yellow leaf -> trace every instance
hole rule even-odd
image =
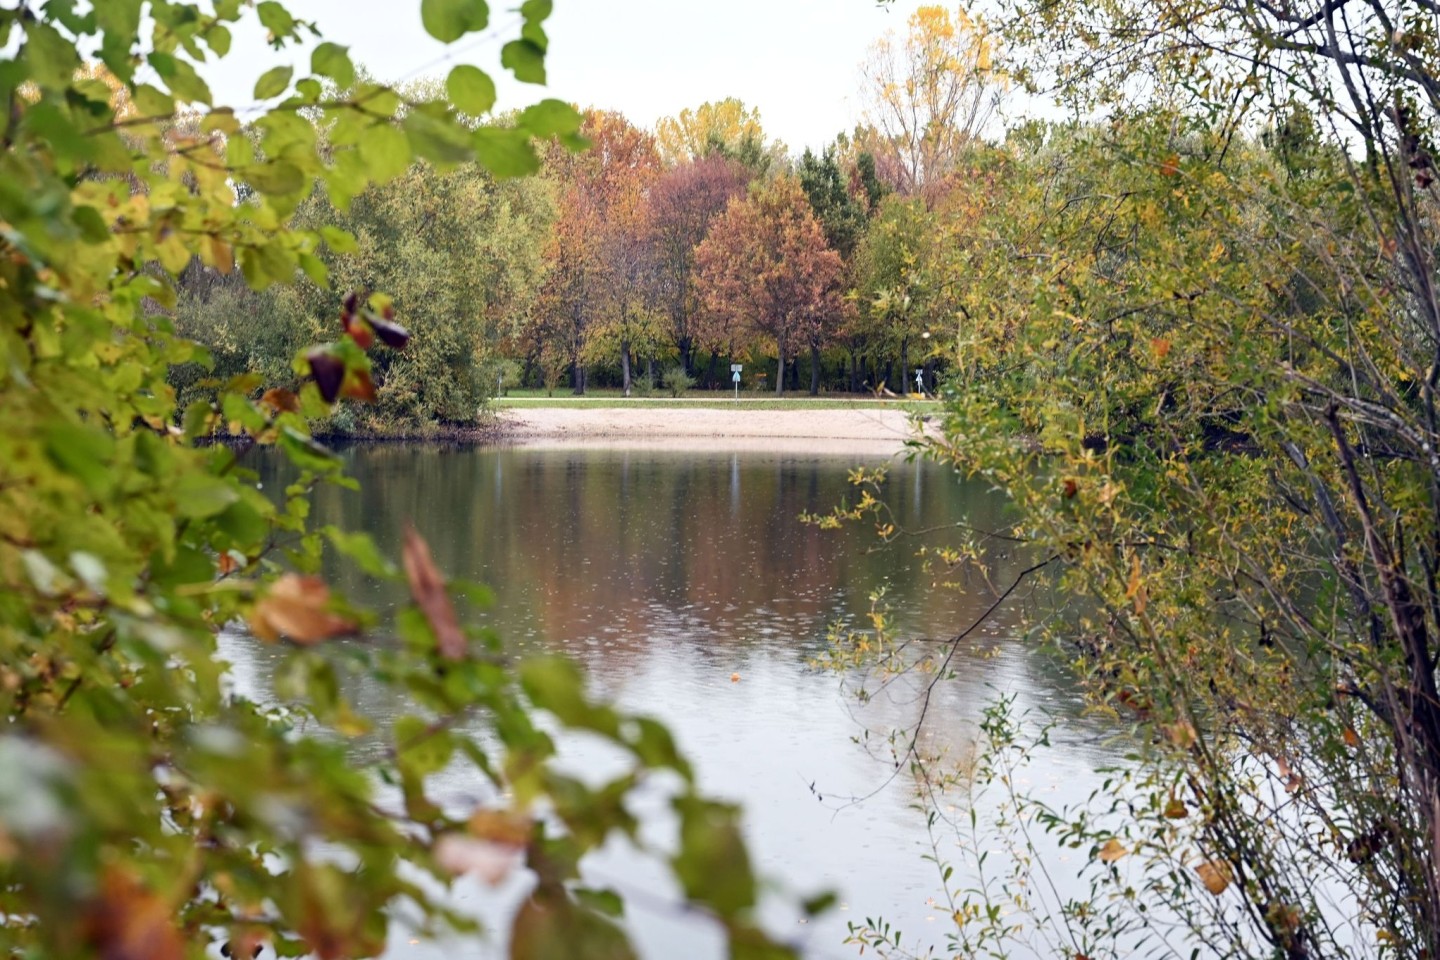
[[[1127,855],[1129,851],[1125,847],[1118,839],[1112,838],[1102,847],[1099,854],[1099,858],[1102,862],[1109,863],[1113,863]]]
[[[1212,894],[1218,896],[1226,890],[1231,882],[1233,875],[1228,863],[1217,860],[1211,860],[1201,864],[1196,869],[1197,873],[1208,891]]]

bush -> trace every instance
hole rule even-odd
[[[682,364],[676,364],[665,370],[664,381],[671,391],[671,396],[678,398],[694,386],[696,382],[695,378],[688,374]]]

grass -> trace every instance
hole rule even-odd
[[[755,391],[741,391],[738,401],[730,394],[713,391],[693,392],[677,400],[669,397],[624,398],[620,390],[590,390],[585,397],[572,396],[568,391],[556,391],[556,396],[548,397],[543,390],[511,390],[508,396],[493,399],[492,404],[495,409],[548,407],[553,408],[662,408],[774,410],[835,410],[840,409],[873,410],[879,407],[888,407],[910,412],[932,412],[940,408],[937,401],[846,396],[825,396],[814,398],[805,395],[776,398],[773,393],[759,393]]]

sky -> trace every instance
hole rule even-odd
[[[500,86],[500,109],[523,106],[545,96],[619,111],[642,127],[704,102],[734,96],[759,109],[765,131],[796,153],[805,147],[820,148],[860,120],[859,65],[871,43],[890,28],[902,33],[908,16],[921,0],[898,0],[884,7],[871,0],[559,0],[546,26],[551,40],[546,89],[502,80],[498,58],[501,44],[517,35],[516,0],[492,0],[491,28],[484,34],[467,36],[448,48],[428,36],[420,25],[419,0],[290,0],[286,5],[296,17],[315,21],[327,40],[350,46],[352,58],[384,81],[445,72],[457,62],[472,62],[490,72]],[[205,73],[219,104],[250,104],[254,80],[264,68],[289,60],[308,70],[308,55],[270,52],[257,37],[237,34],[233,55]]]

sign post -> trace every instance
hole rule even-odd
[[[741,372],[743,368],[743,364],[731,364],[732,382],[734,383],[735,399],[738,403],[738,390],[741,379]]]

